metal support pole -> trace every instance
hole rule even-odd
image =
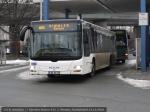
[[[43,0],[43,20],[48,20],[49,18],[49,0]]]
[[[146,72],[147,70],[147,64],[146,60],[147,62],[147,56],[146,51],[147,47],[146,49],[147,44],[146,46],[147,42],[145,41],[147,41],[146,36],[147,38],[146,27],[147,26],[141,26],[141,67],[143,72]],[[141,12],[144,13],[146,12],[146,0],[140,0]]]
[[[68,9],[65,9],[65,18],[68,19],[69,19],[69,13],[72,12]]]
[[[146,46],[146,56],[147,54],[146,58],[147,57],[146,61],[147,63],[147,67],[149,67],[150,57],[150,44],[149,31],[149,26],[150,25],[146,26],[146,43],[147,41]],[[146,4],[146,12],[149,12],[149,4]],[[147,19],[149,20],[147,21],[150,21],[150,18]],[[149,16],[149,15],[148,13],[148,18]],[[149,22],[148,22],[148,23],[149,23]]]
[[[149,40],[148,47],[149,59],[149,65],[150,63],[150,25],[148,25],[148,38]],[[149,24],[150,22],[150,13],[149,15]]]
[[[150,59],[150,25],[148,25],[147,30],[148,43],[147,47],[148,49],[147,48],[148,56],[148,65],[149,67]],[[148,3],[147,7],[147,11],[149,14],[148,15],[149,19],[148,17],[149,20],[148,20],[150,24],[150,8],[149,10],[150,5]]]
[[[150,39],[149,30],[149,26],[147,26],[146,29],[146,34],[147,38],[146,43],[147,41],[147,47],[146,45],[147,49],[146,48],[147,51],[147,67],[149,67],[150,57]]]
[[[44,20],[43,19],[43,0],[40,0],[40,21]]]
[[[82,19],[82,14],[78,14],[77,17],[78,20]]]
[[[79,14],[80,19],[82,19],[82,14]]]

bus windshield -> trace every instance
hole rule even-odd
[[[30,55],[31,59],[36,60],[48,60],[52,61],[67,60],[73,60],[80,59],[82,56],[81,44],[82,40],[79,32],[75,31],[77,32],[39,32],[35,33],[33,37],[31,39],[31,50]]]

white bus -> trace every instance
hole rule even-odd
[[[91,76],[95,74],[95,71],[103,68],[108,67],[114,62],[115,62],[116,53],[115,40],[115,33],[112,32],[107,29],[101,27],[85,21],[84,20],[66,19],[64,20],[58,20],[38,21],[32,22],[30,27],[25,27],[22,31],[20,36],[22,41],[26,41],[28,40],[29,45],[30,65],[30,74],[33,75],[48,75],[48,77],[66,75],[83,75],[87,74]],[[29,36],[25,36],[28,29],[30,32],[30,34],[27,35]]]

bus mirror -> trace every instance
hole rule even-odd
[[[28,26],[27,26],[23,28],[20,33],[20,40],[23,41],[24,41],[26,32],[27,30],[31,30],[32,34],[34,32],[32,27]]]
[[[27,27],[25,27],[21,30],[20,35],[20,40],[23,41],[24,41],[26,30],[27,32]]]

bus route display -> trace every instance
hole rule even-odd
[[[36,22],[34,23],[33,21],[32,25],[34,29],[35,32],[53,32],[68,31],[77,31],[77,27],[78,23],[76,22]]]

